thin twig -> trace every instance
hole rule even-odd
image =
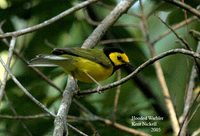
[[[87,117],[94,117],[95,115],[88,109],[82,104],[75,99],[73,99],[73,102],[77,105],[79,110],[81,110],[81,112],[83,112],[87,114]],[[88,124],[90,128],[91,128],[95,135],[96,136],[100,136],[97,130],[93,124],[92,125],[91,120],[87,119],[84,117],[80,119],[85,122],[86,120],[87,123],[85,124]],[[68,118],[70,117],[68,114]],[[76,121],[78,120],[76,119],[75,119]],[[69,123],[69,119],[68,120]]]
[[[125,38],[111,39],[103,40],[99,41],[99,44],[103,44],[104,45],[108,44],[121,43],[137,42],[145,42],[145,41],[141,39],[131,38],[133,37],[129,38]],[[45,43],[48,44],[49,47],[52,48],[56,46],[53,46],[53,44],[48,42],[46,39]],[[78,44],[73,44],[73,46],[80,46],[81,44],[82,43]]]
[[[15,116],[18,116],[18,114],[13,105],[10,101],[6,93],[5,92],[5,96],[7,103],[8,101],[9,106],[8,106],[11,110]],[[18,119],[20,123],[29,136],[32,136],[32,134],[25,123],[20,119]]]
[[[163,106],[159,101],[160,101],[156,95],[155,95],[153,90],[150,84],[150,82],[146,81],[145,76],[144,78],[142,74],[138,74],[134,76],[133,76],[131,80],[141,91],[146,98],[150,100],[153,100],[153,102],[151,103],[154,109],[158,115],[163,116],[166,120],[168,117],[168,116],[166,112],[166,111]],[[132,72],[137,68],[132,64],[132,65],[130,65],[123,68],[127,71],[128,74]]]
[[[199,136],[200,132],[200,128],[199,128],[193,132],[191,136]]]
[[[105,33],[109,28],[111,26],[118,20],[118,18],[130,8],[134,1],[135,0],[123,0],[119,2],[119,3],[111,12],[97,27],[93,32],[85,41],[82,46],[82,48],[93,48],[100,40]],[[66,126],[66,118],[63,118],[67,116],[69,109],[74,93],[75,93],[77,84],[71,76],[68,77],[67,89],[64,90],[63,95],[62,101],[58,111],[57,116],[55,119],[55,124],[54,122],[55,128],[54,126],[54,131],[53,135],[56,136],[62,136],[65,131],[67,136],[68,134],[68,130]]]
[[[188,120],[187,124],[189,124],[189,123],[192,119],[200,107],[200,102],[198,102],[198,104],[194,110],[192,114]],[[199,92],[196,98],[196,100],[199,98],[200,94],[200,92]]]
[[[67,124],[70,128],[78,133],[83,136],[89,136],[75,127],[69,124]]]
[[[195,30],[190,30],[190,32],[195,39],[196,37],[196,39],[200,40],[200,32]]]
[[[27,67],[31,69],[35,72],[36,72],[36,74],[50,85],[61,93],[62,93],[62,90],[57,86],[47,77],[38,69],[35,67]],[[30,64],[21,56],[23,55],[21,55],[15,50],[13,50],[14,55],[15,55],[27,66]],[[9,46],[9,44],[7,40],[5,39],[3,39],[3,41],[8,48]],[[3,29],[0,29],[0,33],[5,33],[1,30]]]
[[[93,124],[91,122],[87,121],[86,125],[91,128],[91,129],[93,132],[93,136],[100,136],[99,132],[97,130]]]
[[[33,120],[43,118],[48,118],[53,117],[48,115],[50,114],[37,114],[35,115],[26,115],[28,116],[22,115],[14,115],[16,116],[10,115],[0,115],[0,118],[3,119],[18,120],[30,120],[35,119]],[[79,130],[73,126],[69,124],[66,124],[75,131],[84,136],[89,136]]]
[[[42,73],[36,68],[34,67],[28,67],[30,68],[36,72],[42,79],[43,77],[43,80],[47,81],[47,83],[53,87],[60,92],[61,92],[63,91],[59,88],[50,80]],[[32,119],[42,117],[42,115],[37,115],[33,116],[29,115],[31,116],[15,116],[3,115],[1,116],[0,114],[0,118],[3,117],[1,118],[14,119]],[[28,65],[28,63],[19,53],[14,50],[14,54],[19,57],[22,61],[23,62]],[[7,45],[9,46],[7,40],[5,39],[3,39],[3,42]],[[66,124],[69,126],[73,129],[76,131],[78,130],[76,128],[75,130],[73,126],[72,128],[70,124]],[[77,101],[76,100],[75,104],[79,104],[77,103],[81,104]],[[47,113],[46,116],[49,116],[50,117]],[[3,33],[3,31],[0,32]],[[79,130],[78,133],[80,132]],[[82,106],[81,108],[83,108]],[[44,115],[45,117],[45,114]]]
[[[97,5],[101,5],[99,6],[106,8],[111,11],[111,9],[112,11],[114,7],[100,1],[100,2],[97,3]],[[131,16],[135,17],[140,18],[141,16],[137,14],[130,11],[131,12],[129,12],[125,14]]]
[[[82,118],[84,117],[79,118],[81,117],[74,117],[73,116],[74,120],[85,121],[83,122],[88,121],[99,121],[109,126],[112,126],[117,129],[123,131],[132,135],[144,136],[148,136],[150,135],[146,133],[139,130],[138,130],[128,127],[116,122],[113,123],[111,120],[107,119],[104,118],[93,114],[94,113],[89,113],[89,116]],[[87,111],[86,112],[87,114]]]
[[[9,47],[9,52],[8,57],[6,62],[6,66],[9,67],[10,67],[13,54],[13,50],[14,50],[17,38],[16,37],[12,37]],[[2,83],[0,89],[0,105],[2,100],[4,93],[4,91],[5,89],[8,76],[8,72],[5,70],[3,77]]]
[[[15,36],[15,37],[20,36],[25,34],[30,33],[34,31],[38,30],[47,26],[53,23],[54,23],[59,20],[68,15],[72,13],[89,5],[98,1],[99,0],[89,0],[85,1],[76,5],[69,9],[68,9],[65,11],[52,18],[41,23],[37,25],[20,30],[12,32],[4,33],[5,34],[0,34],[0,39],[3,38]]]
[[[186,49],[191,50],[192,50],[187,42],[187,41],[177,34],[175,30],[171,27],[158,16],[157,16],[160,21],[174,34],[177,38],[179,41],[180,39],[180,43],[181,42],[185,45]],[[187,21],[186,20],[186,22],[187,22]]]
[[[187,11],[184,9],[183,8],[184,16],[185,20],[189,19],[188,18]],[[189,31],[188,25],[189,25],[186,20],[186,32],[187,34]],[[185,0],[181,0],[182,3],[185,3]]]
[[[192,51],[192,48],[190,47],[188,42],[176,33],[176,31],[172,28],[165,22],[159,17],[158,17],[160,21],[164,24],[166,25],[164,26],[166,26],[171,30],[169,31],[173,31],[172,32],[177,38],[186,48],[187,49]],[[194,57],[194,61],[197,68],[198,72],[200,72],[200,66],[195,58]]]
[[[193,57],[200,59],[200,54],[192,51],[190,51],[183,49],[173,49],[169,50],[158,55],[154,57],[149,59],[145,62],[139,66],[131,73],[127,76],[118,81],[112,83],[107,85],[105,85],[99,88],[90,89],[88,90],[84,90],[80,92],[77,93],[78,96],[89,95],[87,94],[97,93],[98,91],[98,90],[103,92],[104,91],[108,89],[113,88],[126,82],[131,78],[137,74],[145,68],[150,65],[159,60],[168,56],[177,54],[181,54]]]
[[[166,2],[163,1],[159,1],[159,3],[158,4],[154,4],[156,5],[146,16],[147,20],[150,16],[151,18],[151,14],[152,15]]]
[[[197,17],[193,16],[194,17],[188,18],[188,19],[181,22],[170,27],[174,30],[176,30],[188,24],[193,22],[193,21],[197,20]],[[155,39],[150,42],[154,45],[163,38],[170,34],[172,31],[168,30],[167,30],[162,34],[161,34]]]
[[[169,91],[165,78],[161,65],[159,61],[157,61],[156,63],[155,61],[154,67],[156,71],[156,73],[159,83],[161,87],[162,93],[164,97],[164,101],[169,115],[173,130],[175,135],[177,135],[179,131],[179,125],[175,110],[171,99]],[[156,52],[155,48],[150,39],[150,35],[149,33],[148,26],[147,22],[146,17],[144,14],[144,11],[143,6],[141,0],[139,0],[141,10],[142,20],[142,25],[143,31],[146,41],[147,44],[150,52],[151,57],[152,57],[156,56]]]
[[[183,136],[181,135],[182,127],[183,129],[185,122],[186,124],[187,122],[186,127],[188,124],[191,120],[197,111],[200,106],[200,102],[199,102],[192,114],[188,120],[188,118],[184,118],[183,123],[182,123],[179,131],[178,136]],[[197,100],[198,101],[200,94],[200,92],[198,92],[197,96],[196,96],[191,105],[192,108]],[[188,117],[190,113],[192,110],[192,109],[191,107],[187,113],[186,117]]]
[[[93,48],[96,44],[97,46],[97,44],[105,33],[110,27],[111,26],[117,21],[119,17],[129,9],[132,5],[134,1],[135,0],[124,0],[120,1],[118,5],[112,10],[108,16],[104,19],[103,20],[92,33],[84,42],[82,46],[84,48]]]
[[[62,90],[58,87],[50,80],[42,73],[36,68],[34,67],[28,67],[31,68],[33,70],[50,85],[60,92],[62,92]],[[42,117],[42,115],[37,115],[33,116],[12,116],[14,117],[8,116],[0,116],[0,118],[3,117],[1,118],[14,119],[32,119]],[[19,53],[14,50],[14,54],[19,57],[22,61],[23,62],[28,65],[28,63]],[[79,133],[83,133],[80,131],[78,131],[78,129],[69,124],[66,124],[73,129],[75,131]],[[9,46],[7,40],[5,39],[3,39],[3,42],[7,45]],[[48,113],[46,116],[49,116]],[[3,33],[3,31],[0,32]],[[43,115],[45,116],[45,114]]]
[[[114,99],[114,103],[112,117],[112,121],[115,122],[116,118],[116,114],[118,105],[119,97],[121,90],[121,85],[119,85],[118,87],[117,85],[116,93]],[[117,72],[117,81],[121,79],[121,72],[119,69]]]
[[[153,100],[153,102],[151,103],[154,109],[158,115],[162,115],[163,117],[167,119],[168,117],[166,111],[165,109],[164,111],[163,105],[160,105],[162,104],[158,102],[157,103],[158,99],[154,93],[154,91],[153,91],[151,86],[150,85],[144,78],[141,74],[139,75],[135,75],[131,80],[138,88],[143,94],[147,99]],[[134,38],[123,38],[121,39],[112,39],[104,40],[105,42],[109,41],[108,42],[118,43],[116,45],[120,46],[118,42],[122,42],[127,40],[128,43],[129,39],[130,39],[131,42],[132,40],[133,42]],[[132,65],[131,65],[124,67],[124,68],[128,74],[134,71],[135,69],[135,68],[132,63]],[[141,42],[146,42],[143,40],[141,40]],[[114,117],[112,120],[114,121]],[[138,40],[140,41],[139,38]]]
[[[97,117],[98,120],[106,124],[106,125],[113,126],[113,127],[118,129],[122,131],[128,132],[128,133],[133,135],[136,136],[151,136],[148,134],[143,132],[130,128],[118,123],[114,122],[114,123],[110,120],[99,117]]]
[[[28,116],[22,115],[14,115],[16,116],[10,115],[0,115],[1,120],[2,119],[5,119],[18,120],[18,119],[23,120],[35,119],[39,118],[43,118],[50,117],[49,114],[37,114],[35,115],[26,115]]]
[[[189,5],[177,0],[163,0],[169,3],[173,3],[172,4],[177,6],[181,8],[186,10],[199,18],[200,18],[200,12],[196,9],[192,7]]]
[[[77,83],[75,82],[73,77],[69,76],[68,78],[68,82],[64,91],[63,92],[63,96],[58,112],[54,122],[54,127],[55,125],[54,129],[53,136],[62,136],[65,132],[66,134],[67,136],[68,134],[67,124],[67,120],[66,118],[68,114],[69,108],[71,104],[73,97],[74,94],[77,89],[75,84]]]
[[[184,107],[183,114],[181,118],[182,118],[184,122],[180,123],[182,124],[182,129],[180,131],[180,135],[183,136],[181,135],[186,135],[188,118],[187,120],[188,116],[187,116],[193,100],[192,97],[193,99],[193,92],[195,85],[195,80],[198,74],[197,75],[197,71],[195,65],[193,65],[191,73],[188,87],[187,91],[185,95],[186,97]],[[196,52],[199,53],[200,51],[200,41],[199,44],[198,44]]]
[[[26,89],[17,79],[12,73],[11,71],[6,65],[3,61],[1,57],[0,58],[0,62],[4,68],[8,73],[11,77],[12,79],[16,84],[29,98],[36,104],[49,114],[54,117],[57,116],[55,114],[50,111],[41,103],[26,90]]]
[[[92,25],[97,26],[101,23],[100,21],[96,21],[92,19],[89,15],[87,11],[83,12],[85,13],[85,19],[87,22],[88,23]],[[138,24],[136,24],[128,23],[130,24],[126,23],[117,23],[112,26],[114,27],[132,27],[136,28],[139,27]]]
[[[73,102],[82,110],[86,113],[90,115],[93,115],[93,113],[89,110],[82,104],[75,99],[73,99]]]
[[[145,41],[141,39],[129,38],[120,38],[122,39],[118,38],[120,39],[113,39],[103,40],[98,43],[103,44],[108,44],[121,43],[134,42],[143,42]]]
[[[141,136],[148,136],[150,135],[146,133],[139,130],[137,130],[133,128],[131,128],[121,124],[122,123],[116,123],[118,122],[113,123],[112,120],[106,119],[102,117],[94,115],[94,114],[91,115],[87,117],[82,118],[84,117],[73,117],[74,120],[83,121],[84,123],[90,121],[99,121],[109,126],[113,126],[115,128],[119,130],[130,134],[136,136],[136,135]]]

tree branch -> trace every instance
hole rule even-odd
[[[54,117],[57,116],[55,114],[50,111],[41,103],[29,93],[26,89],[17,79],[12,73],[11,71],[6,65],[3,61],[1,57],[0,58],[0,62],[4,68],[8,73],[11,77],[12,79],[23,92],[37,105],[49,114]]]
[[[186,97],[184,107],[183,114],[181,118],[183,119],[183,122],[181,123],[182,125],[182,129],[180,131],[180,135],[183,136],[181,135],[186,135],[187,126],[188,122],[187,116],[193,100],[192,97],[193,99],[193,92],[195,85],[195,78],[198,76],[197,71],[194,63],[193,65],[190,77],[188,88],[186,93],[185,96]],[[200,53],[200,41],[199,44],[198,44],[196,52],[199,53]]]
[[[188,18],[188,19],[176,24],[170,27],[174,30],[178,29],[188,24],[193,22],[193,21],[197,20],[197,17],[193,16],[194,17]],[[171,33],[173,31],[167,30],[165,32],[160,35],[155,39],[150,42],[154,45],[160,40]]]
[[[59,87],[54,84],[50,79],[41,72],[38,68],[34,67],[28,67],[28,68],[32,69],[35,73],[36,71],[36,74],[50,85],[61,93],[62,91]],[[13,50],[14,55],[16,55],[27,67],[28,65],[29,63],[23,58],[21,54],[20,54],[15,50]],[[3,39],[3,41],[8,48],[10,47],[8,42],[7,39]],[[3,33],[2,29],[0,29],[0,33]]]
[[[114,124],[111,120],[110,120],[98,117],[97,118],[98,120],[106,124],[106,125],[113,126],[113,127],[118,129],[122,131],[128,132],[128,133],[133,135],[136,136],[150,136],[150,135],[141,131],[136,130],[125,126],[115,122]]]
[[[121,90],[121,85],[119,85],[118,87],[117,85],[116,93],[115,94],[113,107],[112,116],[112,121],[115,122],[116,120],[116,114],[118,106],[119,98]],[[121,78],[121,70],[118,70],[117,73],[117,80],[120,80]]]
[[[153,102],[151,103],[153,107],[157,114],[162,116],[167,119],[168,117],[168,115],[162,104],[158,101],[160,101],[154,93],[154,91],[153,91],[151,86],[150,86],[149,82],[146,81],[145,77],[142,76],[142,75],[136,74],[138,75],[133,76],[131,82],[132,80],[141,91],[145,97],[151,100],[153,100]],[[136,67],[131,65],[132,66],[129,66],[125,67],[126,70],[128,74],[132,72],[136,69]]]
[[[190,32],[194,38],[200,41],[200,32],[195,30],[190,30]]]
[[[121,43],[134,42],[144,42],[144,41],[140,39],[130,38],[120,38],[122,39],[119,38],[117,39],[113,39],[103,40],[98,43],[103,44],[108,44]]]
[[[181,132],[183,128],[185,123],[186,123],[186,125],[187,127],[189,123],[194,116],[196,112],[197,112],[200,107],[200,102],[198,102],[198,103],[193,112],[193,114],[192,112],[190,118],[189,115],[192,110],[192,108],[190,108],[188,112],[187,113],[186,118],[184,118],[183,123],[181,125],[180,130],[178,134],[178,136],[182,136],[181,133]],[[197,100],[198,101],[200,94],[200,92],[198,92],[197,96],[196,96],[191,105],[191,107],[194,106],[194,104]]]
[[[134,135],[145,136],[150,136],[147,133],[143,132],[142,131],[127,127],[119,123],[115,122],[114,122],[111,120],[100,117],[96,115],[95,115],[91,112],[85,107],[84,108],[82,104],[77,105],[87,114],[88,114],[87,117],[73,117],[74,120],[84,121],[85,124],[85,121],[99,121],[109,126],[112,126],[117,129],[121,131],[123,131],[130,134]]]
[[[117,21],[119,17],[129,9],[132,5],[134,1],[135,0],[121,0],[120,2],[110,13],[97,27],[92,33],[84,42],[82,46],[84,48],[93,48],[96,44],[97,46],[97,44],[105,33],[109,28],[111,26]]]
[[[127,76],[118,81],[112,83],[101,87],[100,88],[96,88],[82,91],[77,93],[78,96],[82,96],[94,93],[97,93],[98,91],[98,90],[103,92],[104,91],[108,89],[113,88],[126,82],[131,78],[137,74],[145,68],[150,65],[157,61],[170,55],[179,54],[187,55],[193,57],[198,58],[196,59],[200,59],[200,54],[192,51],[190,51],[183,49],[173,49],[162,53],[161,54],[149,59],[145,62],[139,66],[131,73]]]
[[[13,105],[9,99],[5,91],[5,98],[8,103],[10,109],[16,117],[17,115],[18,117],[18,114]],[[29,136],[32,136],[32,134],[25,123],[20,119],[18,119],[18,120],[22,126]]]
[[[116,22],[118,18],[130,8],[134,1],[135,0],[123,0],[119,2],[119,3],[103,21],[97,27],[93,32],[85,41],[82,46],[82,48],[93,48],[100,40],[105,33],[109,28],[111,26]],[[58,111],[62,111],[63,112],[58,112],[57,116],[55,120],[54,136],[63,136],[63,135],[65,131],[67,136],[68,134],[66,125],[66,118],[63,118],[67,116],[70,105],[74,94],[76,90],[77,89],[75,89],[77,85],[76,84],[71,76],[69,76],[68,81],[67,88],[69,89],[65,89],[63,93],[62,103],[61,104]]]
[[[200,128],[199,128],[193,132],[191,136],[198,136],[200,133]]]
[[[14,115],[16,116],[8,115],[0,115],[0,118],[3,119],[7,119],[16,120],[20,119],[21,120],[34,119],[48,117],[50,117],[49,114],[38,114],[34,115],[30,115],[26,116],[22,115]]]
[[[6,64],[7,67],[10,67],[11,62],[13,54],[13,51],[15,47],[16,41],[16,37],[12,37],[9,48],[9,52]],[[3,77],[3,78],[0,88],[0,103],[1,105],[1,101],[3,97],[4,93],[4,92],[6,85],[8,74],[9,73],[5,70]]]
[[[186,10],[199,18],[200,18],[200,12],[196,9],[192,7],[189,5],[177,0],[163,0],[165,1],[172,4],[177,6],[181,8]]]
[[[34,31],[38,30],[47,26],[53,23],[54,23],[59,20],[72,13],[89,5],[90,4],[97,2],[99,0],[88,0],[86,1],[85,1],[76,5],[73,7],[65,11],[54,17],[39,24],[34,26],[30,27],[20,30],[12,32],[4,33],[5,34],[0,34],[0,39],[3,38],[15,36],[14,37],[20,36],[25,34],[30,33]]]
[[[83,12],[85,13],[85,19],[87,23],[93,25],[94,26],[98,26],[101,22],[100,21],[96,21],[92,19],[89,15],[87,11]],[[128,23],[117,23],[112,26],[114,27],[135,27],[135,28],[139,27],[138,24]]]
[[[172,28],[159,17],[158,17],[161,22],[167,26],[170,30],[177,38],[185,47],[186,49],[191,50],[193,49],[189,46],[189,45],[187,41],[177,34],[175,30]],[[198,71],[199,73],[200,71],[200,66],[195,58],[194,59],[194,60],[196,67]]]
[[[56,117],[54,123],[54,127],[55,125],[53,136],[63,136],[63,135],[65,132],[67,136],[68,135],[67,122],[66,118],[68,114],[69,108],[71,104],[73,97],[74,93],[77,89],[76,87],[76,83],[73,78],[74,77],[69,76],[67,85],[63,93],[63,96],[62,101],[60,106]]]
[[[164,101],[169,115],[173,130],[175,135],[177,135],[179,131],[179,125],[175,110],[173,104],[173,103],[171,99],[169,91],[165,78],[161,65],[159,61],[155,62],[154,66],[156,73],[156,75],[158,79],[161,89],[162,93],[164,97]],[[150,52],[151,57],[154,57],[156,55],[156,51],[154,46],[151,41],[150,38],[146,16],[144,15],[144,11],[143,6],[141,0],[139,0],[140,4],[142,19],[142,28],[144,35],[146,39],[146,42]]]

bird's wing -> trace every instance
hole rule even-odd
[[[105,57],[107,56],[103,54],[102,50],[94,49],[96,50],[92,49],[87,49],[75,47],[73,48],[57,48],[52,51],[52,54],[60,56],[67,54],[65,55],[70,55],[84,58],[98,63],[106,67],[110,67],[112,65],[109,59],[110,58]]]

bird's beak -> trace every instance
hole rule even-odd
[[[135,69],[135,68],[131,63],[126,63],[125,66],[125,70],[126,68],[129,72],[133,72]]]
[[[129,63],[124,64],[127,65],[125,66],[132,67],[132,64],[128,62]]]

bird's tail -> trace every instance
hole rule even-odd
[[[68,59],[61,56],[51,55],[39,55],[37,56],[35,57],[37,58],[33,58],[33,59],[29,61],[29,66],[36,67],[53,67],[58,66],[56,63],[56,62],[66,60]]]

